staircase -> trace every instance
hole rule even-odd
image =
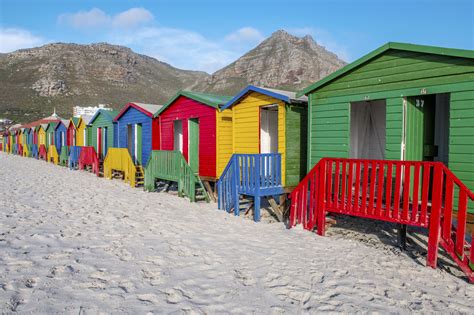
[[[78,162],[78,168],[82,170],[83,170],[90,167],[91,171],[91,172],[96,174],[96,176],[99,176],[99,161],[94,147],[90,146],[83,146],[80,151]]]
[[[79,163],[79,158],[82,148],[83,147],[77,146],[70,146],[69,149],[68,166],[70,170],[74,169],[74,170],[78,169]]]
[[[135,178],[135,187],[143,187],[144,185],[144,171],[142,166],[140,165],[136,165]]]
[[[128,181],[131,187],[139,187],[143,185],[143,168],[139,165],[135,165],[129,152],[127,148],[109,148],[103,163],[103,176],[106,178],[111,179],[114,177],[114,173],[119,172],[123,174],[122,178],[124,181]]]
[[[181,198],[185,196],[189,198],[191,202],[202,201],[210,202],[210,198],[199,176],[194,173],[184,158],[181,152],[168,150],[153,150],[145,168],[145,175],[144,188],[148,191],[154,191],[156,179],[175,182],[178,183],[178,194]]]
[[[442,162],[397,161],[324,158],[316,165],[290,194],[291,202],[289,224],[290,228],[300,222],[306,230],[312,230],[317,226],[317,233],[321,235],[325,234],[326,214],[335,213],[361,217],[426,228],[429,230],[428,243],[427,265],[436,269],[439,244],[466,275],[470,282],[474,282],[474,249],[472,245],[474,233],[468,234],[466,229],[468,213],[468,201],[474,201],[474,195]]]
[[[69,152],[69,150],[67,146],[63,145],[61,148],[59,158],[59,165],[63,166],[67,166],[68,162]]]
[[[38,158],[47,161],[47,151],[45,145],[41,144],[39,147],[38,152]]]
[[[261,197],[268,196],[277,196],[284,193],[281,181],[281,155],[277,153],[272,153],[268,154],[234,154],[227,165],[217,183],[218,193],[218,208],[229,212],[233,212],[238,216],[242,207],[242,203],[248,199],[242,197],[253,197],[254,221],[260,221],[260,205]],[[244,204],[244,209],[249,209]]]

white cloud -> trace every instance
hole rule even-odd
[[[105,26],[111,23],[111,17],[101,10],[97,8],[93,8],[88,11],[80,11],[76,13],[69,13],[61,14],[58,18],[58,23],[60,24],[69,25],[77,29],[81,29],[86,28],[86,29],[98,27]]]
[[[58,24],[67,25],[77,29],[91,29],[99,27],[116,28],[132,28],[146,23],[152,21],[154,17],[151,12],[143,8],[132,8],[112,16],[97,8],[93,8],[88,11],[80,11],[76,13],[69,13],[61,14],[58,18]]]
[[[120,13],[113,17],[112,25],[119,27],[133,27],[140,24],[152,21],[154,17],[151,12],[143,8],[132,8],[128,10]]]
[[[28,31],[23,29],[13,28],[0,28],[0,52],[3,53],[11,52],[23,48],[28,48],[41,45],[47,42],[41,37],[36,36],[32,34]]]
[[[341,44],[334,39],[332,34],[324,29],[311,27],[298,27],[296,28],[287,28],[286,30],[290,33],[296,36],[302,37],[306,35],[310,35],[319,45],[323,46],[328,50],[336,54],[337,56],[345,61],[351,61],[349,50],[345,45]]]
[[[244,27],[226,36],[225,39],[229,41],[238,42],[258,42],[263,41],[264,37],[262,33],[256,29],[251,27]]]
[[[115,34],[111,40],[113,43],[130,46],[140,52],[171,64],[176,67],[187,69],[206,71],[211,73],[219,69],[233,61],[239,56],[241,52],[227,49],[224,44],[219,41],[213,41],[196,32],[180,29],[161,27],[146,27],[127,34]]]

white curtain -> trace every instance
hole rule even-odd
[[[350,138],[350,154],[351,158],[370,159],[384,159],[386,126],[386,110],[385,101],[371,101],[369,102],[356,102],[351,104]]]

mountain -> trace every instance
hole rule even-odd
[[[292,35],[280,29],[261,43],[255,48],[247,53],[231,64],[216,72],[198,87],[206,91],[231,95],[248,84],[292,90],[298,90],[332,73],[346,64],[335,55],[316,43],[310,35],[300,38]]]
[[[202,72],[181,70],[147,56],[135,53],[129,48],[102,43],[87,45],[57,43],[36,48],[19,50],[8,54],[0,55],[0,116],[23,122],[51,115],[54,106],[58,114],[63,117],[72,116],[72,107],[78,105],[87,106],[101,104],[108,104],[117,109],[129,101],[161,104],[180,89],[194,89],[196,84],[207,78],[209,74]]]
[[[248,84],[293,90],[299,89],[333,72],[346,64],[335,55],[316,43],[310,36],[299,38],[282,31],[277,31],[256,47],[228,66],[210,75],[205,72],[182,70],[147,56],[135,53],[130,48],[102,43],[87,45],[57,43],[0,55],[0,118],[8,118],[20,122],[26,122],[50,115],[54,107],[60,116],[69,117],[72,113],[72,107],[77,105],[84,106],[107,104],[116,109],[122,107],[127,101],[161,104],[181,89],[211,92],[232,95]]]

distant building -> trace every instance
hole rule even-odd
[[[106,110],[112,110],[112,108],[108,108],[104,106],[107,106],[103,104],[99,104],[98,106],[93,106],[85,107],[77,106],[73,107],[73,115],[74,117],[87,116],[93,116],[99,109]]]

